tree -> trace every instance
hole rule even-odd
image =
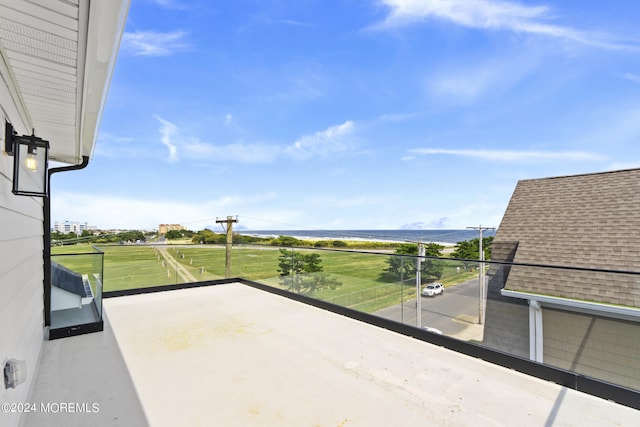
[[[224,244],[226,241],[226,236],[223,234],[218,234],[208,229],[203,229],[193,235],[192,240],[193,243],[208,244]]]
[[[385,270],[396,275],[402,280],[410,277],[415,276],[418,257],[418,245],[414,244],[401,244],[399,248],[395,251],[395,255],[403,255],[401,256],[393,256],[389,258],[389,267]],[[441,257],[444,246],[434,243],[424,243],[425,251],[425,256],[434,258],[428,258],[422,260],[421,267],[421,273],[430,278],[440,279],[444,271],[444,267],[442,261],[435,258]]]
[[[271,243],[271,245],[276,246],[300,246],[303,242],[298,239],[295,238],[290,236],[277,236],[279,237],[273,239]]]
[[[459,242],[456,245],[454,250],[451,254],[451,258],[455,258],[469,260],[479,260],[479,238],[475,238],[470,240]],[[493,236],[483,237],[483,245],[484,259],[487,260],[491,259],[491,252]],[[465,268],[468,268],[476,263],[472,262],[466,261],[464,262]]]
[[[280,283],[290,291],[308,295],[312,294],[318,290],[327,288],[332,290],[343,284],[323,271],[322,262],[319,254],[313,253],[306,254],[299,251],[280,249],[279,263]]]
[[[491,236],[483,238],[483,251],[485,254],[484,260],[489,260],[491,259],[492,249],[492,244],[494,237],[495,236]]]
[[[113,237],[117,238],[113,241],[128,242],[145,241],[145,237],[143,232],[138,230],[130,230],[117,234]]]
[[[166,239],[173,240],[187,238],[192,238],[194,234],[194,232],[190,230],[182,229],[184,230],[170,230],[166,232],[165,237]]]

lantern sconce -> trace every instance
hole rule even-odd
[[[3,363],[4,381],[4,388],[9,389],[16,388],[20,384],[25,382],[27,374],[26,363],[24,360],[9,359]]]
[[[49,142],[35,136],[34,130],[31,135],[26,135],[18,136],[9,122],[5,122],[5,153],[14,157],[13,168],[13,185],[12,192],[17,195],[21,195],[43,197],[47,197],[48,157]]]

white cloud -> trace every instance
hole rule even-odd
[[[454,72],[448,71],[437,76],[431,77],[428,81],[428,88],[430,92],[440,96],[452,97],[457,100],[468,101],[473,100],[491,88],[505,83],[501,78],[505,74],[510,77],[513,76],[502,68],[489,66],[481,66],[473,70],[469,69]]]
[[[96,147],[94,154],[97,156],[111,158],[128,158],[137,157],[142,150],[136,143],[136,139],[129,137],[122,137],[106,132],[101,132],[98,136]]]
[[[179,223],[194,219],[208,218],[218,211],[206,211],[212,206],[208,204],[196,203],[182,203],[172,199],[158,200],[154,201],[100,194],[82,194],[66,192],[62,193],[58,192],[52,200],[52,214],[54,220],[79,220],[100,228],[108,228],[116,226],[121,228],[148,229],[156,227],[161,223]],[[114,218],[113,212],[127,213]]]
[[[353,133],[354,125],[352,121],[345,121],[343,124],[330,127],[323,131],[319,131],[311,135],[307,135],[302,137],[286,148],[285,152],[297,158],[306,159],[315,156],[327,156],[329,153],[347,151],[350,147],[350,142],[348,137]]]
[[[178,150],[176,145],[172,141],[173,136],[177,131],[178,129],[176,125],[161,118],[156,116],[156,118],[161,124],[160,132],[161,136],[161,142],[169,149],[169,153],[167,160],[170,162],[175,162],[179,160],[178,155]]]
[[[625,73],[622,77],[635,83],[636,83],[640,84],[640,75],[631,73],[627,72],[629,73]]]
[[[186,137],[179,127],[175,124],[156,116],[156,118],[161,124],[159,131],[161,135],[161,141],[169,150],[167,161],[174,163],[181,159],[209,163],[233,162],[248,163],[268,163],[274,160],[281,151],[281,147],[265,144],[240,142],[222,145],[218,145],[205,142],[196,137]],[[232,120],[229,114],[225,120]],[[177,140],[175,135],[181,135]]]
[[[421,112],[415,112],[411,113],[395,113],[383,114],[377,117],[377,120],[381,122],[398,123],[410,121],[415,121],[413,120],[419,119],[425,116],[425,113]]]
[[[447,217],[441,217],[439,218],[433,219],[427,222],[421,221],[403,224],[400,228],[406,230],[420,230],[439,229],[443,229],[448,226],[449,218]]]
[[[146,31],[128,32],[124,33],[122,41],[123,50],[130,52],[134,55],[141,56],[167,56],[172,54],[179,50],[182,50],[188,46],[183,40],[187,32],[176,30],[177,31],[165,32]]]
[[[318,156],[326,156],[332,153],[347,151],[352,146],[349,138],[353,132],[353,122],[347,121],[342,124],[300,138],[292,144],[285,147],[281,145],[260,143],[249,143],[242,141],[226,144],[213,144],[194,137],[187,136],[177,125],[160,117],[156,116],[161,125],[159,129],[162,144],[168,149],[167,161],[173,163],[182,160],[198,161],[200,163],[213,163],[234,162],[255,164],[264,163],[270,163],[284,156],[291,156],[297,159],[303,160]],[[226,122],[232,122],[233,118],[230,114],[225,117]]]
[[[281,150],[279,146],[257,143],[247,143],[241,142],[223,145],[216,145],[196,140],[191,142],[187,142],[181,147],[184,151],[183,157],[188,159],[213,162],[265,163],[269,163],[276,159]]]
[[[159,223],[179,223],[190,229],[198,230],[214,223],[216,216],[223,217],[243,211],[253,212],[258,207],[277,198],[276,194],[272,192],[244,196],[232,195],[223,195],[214,199],[190,201],[178,201],[173,198],[147,200],[136,197],[132,198],[107,194],[88,194],[68,192],[56,192],[56,197],[52,199],[52,221],[77,220],[99,228],[110,228],[145,229],[157,228]],[[112,212],[121,212],[126,214],[114,216]],[[241,222],[247,223],[241,217]]]
[[[503,150],[452,149],[416,148],[408,151],[412,153],[424,155],[447,155],[476,158],[484,160],[508,162],[547,161],[572,161],[576,162],[585,161],[605,161],[606,157],[593,153],[581,151],[525,151]]]
[[[281,26],[302,27],[311,27],[315,26],[312,23],[308,22],[290,19],[274,19],[270,17],[262,15],[254,15],[250,20],[240,27],[239,27],[238,31],[243,32],[249,31],[253,28],[257,26],[276,26],[283,25]]]
[[[276,102],[305,102],[310,99],[320,99],[325,98],[327,93],[332,91],[332,81],[326,77],[332,72],[323,65],[312,59],[297,59],[285,62],[276,67],[262,67],[245,70],[246,77],[257,83],[256,89],[257,93],[270,98],[275,98]]]
[[[536,6],[524,5],[514,2],[495,0],[381,0],[382,4],[388,6],[391,10],[387,18],[379,27],[396,27],[430,19],[438,19],[448,21],[466,27],[478,29],[505,30],[522,33],[545,36],[556,38],[607,49],[626,49],[634,47],[610,41],[607,36],[600,33],[590,32],[559,25],[554,25],[549,23],[554,17],[547,6],[540,5]]]
[[[527,51],[526,55],[519,54],[512,57],[484,58],[479,63],[470,63],[466,61],[461,65],[445,65],[443,69],[434,72],[426,79],[426,88],[429,94],[437,96],[446,102],[452,101],[466,103],[470,102],[487,95],[503,92],[519,84],[538,66],[539,58],[535,52]]]
[[[312,27],[312,24],[311,24],[307,22],[288,19],[282,19],[280,20],[267,20],[267,22],[280,25],[284,25],[302,27]]]
[[[182,3],[182,1],[176,0],[153,0],[154,3],[161,7],[167,8],[170,9],[176,9],[180,10],[187,9],[187,6]]]
[[[635,169],[640,168],[640,160],[636,160],[638,161],[618,162],[614,162],[609,165],[607,169],[612,171],[617,170]]]

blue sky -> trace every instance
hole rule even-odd
[[[180,223],[196,231],[214,223],[215,218],[238,214],[241,226],[251,229],[343,229],[462,228],[479,225],[498,226],[518,180],[640,167],[640,5],[635,1],[604,1],[372,0],[195,0],[133,0],[91,164],[85,170],[54,175],[52,182],[52,219],[87,222],[100,228],[154,228],[160,223]]]

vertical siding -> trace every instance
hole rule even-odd
[[[42,199],[15,195],[11,193],[12,182],[13,158],[4,154],[4,127],[5,117],[2,112],[13,110],[5,91],[0,90],[0,161],[0,364],[11,358],[25,360],[27,367],[27,381],[14,389],[5,390],[4,381],[0,381],[0,402],[26,402],[36,370],[42,345],[44,332],[43,323],[43,210]],[[19,422],[19,414],[11,413],[1,413],[0,424],[4,426],[17,426]],[[0,86],[5,83],[0,79]],[[15,117],[12,121],[17,126]]]
[[[640,329],[637,323],[545,308],[543,312],[544,344],[544,362],[548,364],[635,389],[640,389]]]

